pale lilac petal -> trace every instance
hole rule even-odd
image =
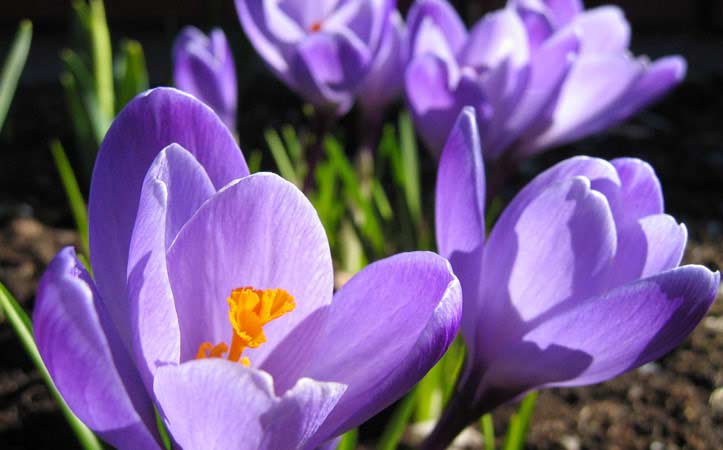
[[[279,9],[283,11],[299,25],[309,31],[314,23],[323,23],[329,17],[340,2],[339,0],[319,0],[312,2],[305,0],[283,0],[277,2]]]
[[[574,28],[579,33],[581,45],[580,53],[598,53],[615,52],[626,53],[630,43],[631,30],[622,10],[615,6],[608,5],[592,9],[578,15],[569,26]]]
[[[636,220],[646,216],[662,214],[664,210],[662,189],[659,180],[651,166],[644,161],[634,158],[621,158],[610,161],[620,177],[621,185],[618,201],[611,205],[616,222],[623,223]]]
[[[180,232],[168,252],[168,269],[181,331],[181,362],[193,358],[202,342],[230,343],[233,331],[229,321],[227,299],[233,289],[249,286],[259,289],[285,288],[295,299],[296,309],[264,327],[267,342],[256,349],[248,349],[243,353],[250,358],[252,366],[267,371],[274,377],[277,389],[283,392],[293,384],[304,369],[325,318],[325,309],[332,299],[333,275],[330,252],[325,232],[313,206],[296,187],[273,174],[256,174],[230,184],[205,203]]]
[[[422,57],[426,55],[432,55],[437,57],[444,61],[450,69],[452,76],[450,75],[451,83],[455,83],[458,77],[459,70],[455,51],[447,41],[441,28],[430,18],[424,18],[419,25],[419,32],[416,38],[411,42],[410,49],[410,55],[414,57]]]
[[[464,313],[462,317],[462,331],[468,338],[468,350],[472,351],[478,313],[475,299],[479,289],[479,282],[482,271],[482,253],[485,236],[485,179],[484,166],[474,111],[467,107],[460,116],[441,155],[438,172],[436,190],[435,224],[437,247],[440,254],[449,260],[462,285],[464,304]]]
[[[204,202],[216,192],[214,186],[203,168],[190,152],[173,143],[158,155],[146,175],[140,197],[138,212],[130,244],[128,267],[128,291],[135,343],[134,347],[144,381],[148,390],[152,393],[152,378],[157,366],[180,363],[180,331],[167,271],[166,252],[180,229]]]
[[[467,38],[467,32],[464,24],[454,9],[447,1],[441,0],[419,0],[414,2],[408,13],[407,21],[410,39],[410,48],[413,52],[417,47],[416,43],[417,39],[422,38],[424,33],[419,30],[424,21],[428,19],[432,21],[441,32],[441,34],[451,50],[455,54],[461,50]]]
[[[316,352],[308,370],[308,376],[317,380],[337,382],[349,387],[319,432],[318,439],[322,442],[360,424],[402,396],[417,383],[440,358],[454,339],[458,329],[461,312],[461,297],[460,286],[447,261],[437,255],[425,251],[397,255],[369,265],[347,283],[335,296],[330,309],[329,320],[317,345]]]
[[[557,27],[561,27],[571,21],[580,13],[584,10],[584,8],[582,0],[543,0],[547,5]]]
[[[546,127],[544,113],[555,101],[574,61],[574,56],[577,52],[579,47],[578,37],[573,33],[561,33],[546,42],[532,55],[530,63],[531,70],[529,82],[522,96],[514,106],[514,112],[502,123],[496,127],[498,137],[494,141],[490,138],[490,143],[484,152],[491,158],[497,158],[530,127]]]
[[[154,382],[154,389],[162,415],[175,442],[184,450],[273,449],[302,449],[343,392],[344,388],[334,383],[321,383],[306,379],[300,380],[296,386],[279,399],[274,393],[273,380],[267,373],[247,368],[240,364],[222,360],[201,360],[184,363],[179,366],[166,366],[159,369]]]
[[[76,258],[74,250],[69,247],[64,249],[54,258],[40,282],[33,317],[35,339],[40,353],[54,383],[71,409],[85,424],[113,446],[126,448],[160,449],[155,429],[155,423],[152,403],[143,390],[143,385],[124,346],[116,334],[113,324],[107,319],[92,280],[82,265]]]
[[[583,177],[575,177],[550,186],[527,204],[519,215],[503,213],[489,236],[483,256],[484,278],[477,298],[478,322],[478,334],[476,344],[484,347],[481,351],[488,360],[503,348],[503,343],[514,339],[541,315],[553,312],[567,303],[597,293],[616,251],[616,230],[607,200],[601,193],[591,188],[590,179]]]
[[[90,191],[89,210],[90,255],[97,284],[103,302],[125,345],[131,347],[130,315],[126,283],[128,252],[143,180],[150,165],[160,151],[170,144],[177,143],[193,154],[205,169],[214,186],[219,188],[235,178],[247,175],[248,171],[245,161],[230,131],[210,108],[189,95],[171,88],[157,88],[149,91],[135,98],[121,111],[111,126],[101,146],[96,162]]]
[[[660,357],[680,344],[702,319],[714,301],[720,282],[720,274],[712,272],[701,266],[685,266],[626,285],[597,297],[570,304],[568,308],[540,321],[523,339],[544,348],[551,344],[586,353],[592,357],[591,365],[581,375],[571,379],[547,384],[558,386],[574,386],[595,383],[608,379]]]
[[[504,9],[487,15],[473,27],[466,42],[459,55],[459,61],[463,64],[482,70],[495,68],[505,60],[509,60],[512,65],[517,67],[528,62],[530,55],[529,51],[527,34],[523,23],[517,14],[511,9]]]
[[[679,56],[669,56],[656,61],[646,68],[646,72],[630,90],[625,96],[624,101],[618,106],[614,112],[617,120],[623,120],[643,109],[675,87],[685,78],[687,67],[686,60]]]
[[[407,64],[406,29],[403,19],[396,9],[389,17],[389,24],[386,32],[371,68],[357,91],[357,97],[360,104],[365,110],[370,111],[381,109],[398,98],[404,88],[404,71]]]
[[[645,72],[642,63],[623,54],[595,54],[578,57],[564,84],[553,115],[551,126],[538,136],[528,137],[523,147],[536,151],[566,143],[602,129],[616,120],[611,113],[613,109]]]

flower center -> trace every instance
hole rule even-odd
[[[226,343],[220,343],[214,346],[209,342],[203,342],[199,348],[195,359],[214,358],[221,358],[228,352],[227,360],[239,362],[246,366],[250,366],[250,361],[248,357],[242,357],[243,351],[247,348],[257,348],[266,341],[263,326],[293,310],[296,305],[293,297],[286,291],[282,289],[274,289],[258,290],[251,287],[233,289],[227,300],[229,307],[229,320],[233,329],[230,350]]]
[[[318,21],[316,21],[311,24],[310,29],[311,32],[314,33],[321,31],[322,27],[322,22]]]

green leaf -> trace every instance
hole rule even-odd
[[[32,324],[29,318],[15,299],[2,283],[0,283],[0,306],[19,339],[26,352],[47,384],[50,391],[53,396],[84,450],[103,450],[101,443],[93,433],[74,414],[67,405],[55,386],[46,367],[43,362],[32,335]]]
[[[119,111],[132,99],[140,93],[148,89],[149,84],[148,80],[148,76],[143,49],[140,43],[134,40],[124,40],[121,44],[121,51],[116,63],[117,91],[117,111]]]
[[[110,116],[107,116],[101,111],[94,87],[95,82],[92,75],[86,66],[79,54],[70,49],[66,49],[61,52],[61,57],[69,73],[74,77],[74,81],[73,85],[77,88],[78,96],[81,100],[86,119],[92,129],[96,144],[100,144],[110,124]],[[66,97],[72,94],[70,92],[66,92]]]
[[[110,37],[105,11],[104,5],[102,0],[89,0],[89,13],[93,69],[95,81],[96,93],[99,109],[107,120],[109,125],[115,113],[114,102],[114,90],[113,67],[112,53]]]
[[[5,119],[16,90],[18,82],[26,62],[30,47],[32,38],[32,23],[27,20],[23,20],[20,24],[11,48],[10,52],[5,61],[0,78],[0,131],[2,130]]]
[[[505,440],[504,450],[523,450],[529,428],[531,417],[534,411],[536,402],[538,396],[538,392],[532,392],[526,396],[522,402],[519,411],[511,417],[510,422]]]
[[[60,141],[55,139],[50,142],[50,150],[63,185],[76,225],[77,231],[80,237],[83,251],[86,255],[89,255],[88,224],[87,209],[76,178],[65,151]]]
[[[263,156],[260,150],[255,149],[248,153],[247,164],[250,173],[255,173],[261,170]]]
[[[403,186],[407,204],[411,216],[414,223],[419,224],[421,221],[421,194],[419,158],[414,131],[410,117],[407,113],[401,113],[399,119],[400,144],[403,179]]]
[[[442,375],[442,367],[443,363],[440,360],[419,383],[416,389],[417,391],[416,395],[417,401],[414,420],[418,423],[438,418],[441,412],[444,393]]]
[[[336,450],[355,450],[357,446],[358,438],[358,429],[353,429],[344,434],[337,447]]]
[[[289,155],[293,165],[296,167],[306,164],[303,158],[303,147],[301,144],[295,129],[292,125],[287,124],[282,127],[281,132]],[[301,176],[305,175],[296,170]]]
[[[301,180],[304,178],[300,178],[296,172],[282,141],[275,129],[269,128],[264,133],[267,144],[268,145],[281,176],[297,186],[297,187],[301,187]]]
[[[484,440],[484,450],[495,450],[495,435],[494,424],[492,415],[488,413],[483,416],[481,420],[481,427],[482,433]]]
[[[411,418],[415,408],[417,394],[416,389],[410,393],[398,404],[386,426],[380,438],[376,448],[379,450],[395,450],[397,447]]]

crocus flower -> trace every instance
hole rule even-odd
[[[389,16],[386,30],[380,46],[369,72],[360,86],[357,90],[357,97],[360,107],[368,114],[379,114],[389,104],[395,101],[402,93],[404,89],[404,71],[408,60],[406,26],[400,13],[396,9]]]
[[[158,409],[176,447],[187,450],[272,449],[313,449],[356,426],[404,394],[434,365],[454,338],[461,315],[460,287],[446,260],[428,252],[402,254],[374,263],[355,276],[332,297],[333,275],[328,241],[316,212],[298,189],[274,174],[250,174],[230,132],[207,106],[180,91],[160,88],[138,96],[120,114],[108,132],[97,159],[90,194],[90,243],[93,277],[89,274],[69,247],[58,253],[41,280],[33,319],[38,347],[57,387],[74,412],[106,441],[120,449],[160,449],[153,408]]]
[[[473,106],[476,111],[485,159],[490,163],[502,160],[509,165],[540,151],[567,143],[605,129],[635,113],[665,93],[682,80],[686,69],[685,61],[677,56],[663,58],[653,63],[644,58],[634,58],[629,54],[630,28],[619,8],[607,5],[584,11],[580,0],[510,0],[507,7],[486,15],[468,31],[452,7],[445,0],[417,0],[409,12],[408,21],[412,59],[406,73],[406,94],[417,128],[432,152],[439,154],[458,115],[465,106]]]
[[[462,285],[464,299],[462,333],[468,348],[468,358],[454,395],[426,449],[442,448],[460,429],[493,408],[534,389],[556,386],[578,386],[601,382],[654,360],[680,344],[702,319],[716,297],[721,275],[701,266],[689,265],[679,267],[687,239],[686,228],[664,213],[660,183],[651,167],[639,159],[625,158],[608,161],[584,156],[565,160],[536,177],[510,203],[485,240],[485,177],[480,142],[473,111],[466,109],[460,117],[441,156],[436,189],[436,238],[441,255],[448,257]]]
[[[250,41],[276,75],[307,101],[323,110],[343,114],[353,105],[354,93],[369,71],[381,41],[389,16],[395,5],[395,0],[326,0],[322,1],[292,0],[274,1],[236,0],[236,5],[242,25]]]
[[[187,26],[181,32],[176,39],[173,50],[174,68],[174,80],[176,87],[196,97],[211,107],[231,130],[235,130],[238,97],[236,72],[232,53],[226,37],[222,30],[218,28],[212,30],[208,36],[195,27]]]

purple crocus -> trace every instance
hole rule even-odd
[[[576,157],[563,161],[536,177],[512,200],[485,240],[485,177],[479,135],[472,109],[464,110],[441,156],[436,189],[436,236],[440,254],[448,257],[461,283],[464,297],[462,333],[468,348],[468,359],[451,401],[426,449],[442,449],[466,425],[497,406],[532,390],[555,386],[578,386],[601,382],[660,357],[681,343],[705,315],[716,296],[721,275],[696,264],[679,267],[687,239],[686,228],[664,213],[660,183],[651,167],[639,159],[625,158],[608,161],[587,157]]]
[[[440,358],[457,333],[461,312],[461,288],[446,259],[425,251],[402,254],[369,265],[332,296],[333,274],[328,240],[314,208],[297,188],[272,173],[249,175],[245,161],[230,132],[207,106],[180,91],[160,87],[136,98],[119,114],[103,142],[94,171],[90,195],[90,243],[92,277],[68,247],[60,252],[41,279],[34,314],[35,336],[41,354],[58,389],[80,419],[118,449],[161,449],[153,408],[159,411],[176,447],[187,450],[270,449],[313,449],[358,425],[406,393]]]
[[[352,106],[355,92],[371,67],[380,44],[389,16],[395,5],[395,0],[327,0],[319,1],[297,0],[268,1],[248,0],[236,0],[236,5],[243,28],[250,41],[276,75],[307,101],[322,110],[343,114]]]
[[[584,11],[581,0],[510,0],[506,8],[487,14],[468,31],[452,7],[445,0],[417,0],[410,10],[408,18],[411,58],[406,74],[406,94],[417,128],[431,151],[438,155],[458,115],[465,106],[475,107],[485,159],[490,163],[503,160],[508,166],[543,150],[564,144],[602,130],[632,115],[665,93],[682,80],[686,70],[685,60],[677,56],[663,58],[653,63],[644,58],[634,58],[629,54],[630,28],[621,10],[613,6],[604,6]]]
[[[174,68],[174,80],[176,87],[196,97],[211,107],[231,130],[235,130],[238,97],[236,72],[232,53],[226,37],[222,30],[218,28],[212,30],[208,36],[195,27],[187,26],[181,32],[176,39],[173,50]]]

